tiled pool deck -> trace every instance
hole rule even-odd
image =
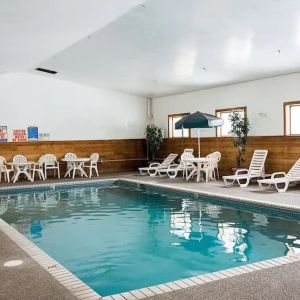
[[[149,298],[154,299],[280,299],[300,299],[300,256],[295,254],[287,257],[283,257],[217,272],[149,287],[103,298],[107,300],[120,299],[124,300]],[[0,219],[0,299],[20,299],[20,295],[25,299],[97,299],[101,297],[22,235]],[[132,181],[198,193],[204,193],[210,195],[216,195],[255,204],[272,206],[293,212],[300,209],[300,188],[293,188],[283,195],[276,192],[260,192],[256,185],[252,185],[244,190],[238,187],[224,187],[223,182],[209,183],[186,182],[181,179],[172,180],[164,178],[153,178],[141,176],[134,174],[114,174],[112,175],[102,175],[100,179],[120,178]],[[22,265],[12,268],[3,267],[3,263],[13,259],[20,259],[24,261]],[[36,281],[45,289],[35,288]],[[15,186],[30,185],[26,183],[20,183]],[[11,186],[3,183],[0,188]],[[38,278],[32,278],[32,274],[37,274]],[[48,183],[56,183],[56,180],[52,180]]]

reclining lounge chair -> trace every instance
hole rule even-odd
[[[143,175],[145,175],[156,176],[157,174],[161,176],[166,174],[160,174],[159,171],[162,170],[168,169],[168,168],[174,161],[178,155],[179,154],[171,154],[161,163],[151,163],[149,167],[145,167],[139,168],[139,172]]]
[[[264,169],[265,162],[268,152],[268,150],[255,150],[250,164],[249,169],[241,169],[237,170],[235,174],[227,176],[223,176],[223,178],[225,185],[235,184],[233,183],[236,182],[241,186],[239,187],[247,187],[251,179],[256,178],[265,178],[265,167]]]
[[[263,189],[268,189],[271,185],[275,186],[278,192],[286,192],[286,191],[291,183],[295,183],[300,182],[300,158],[299,158],[289,171],[287,174],[284,172],[277,172],[272,174],[271,177],[272,178],[259,180],[258,181],[259,186]]]

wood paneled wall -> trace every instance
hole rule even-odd
[[[246,158],[247,160],[243,166],[248,167],[254,150],[257,149],[265,149],[269,150],[268,156],[266,162],[266,172],[288,171],[297,159],[300,158],[300,137],[284,136],[266,136],[254,137],[255,136],[249,138],[248,148]],[[236,158],[237,150],[232,145],[233,138],[229,137],[224,138],[201,138],[201,157],[215,151],[221,151],[222,157],[220,164],[220,173],[223,175],[232,173],[232,168],[236,166]],[[170,152],[181,154],[184,148],[194,148],[194,155],[197,156],[198,154],[197,138],[175,138],[173,139],[166,139],[164,144],[159,154],[159,157],[166,157]]]
[[[59,160],[63,157],[65,153],[70,152],[76,153],[80,157],[88,157],[95,152],[99,154],[104,162],[100,165],[100,170],[103,172],[116,172],[137,170],[138,167],[145,165],[146,159],[146,147],[145,140],[141,139],[125,139],[123,140],[93,140],[71,141],[48,141],[15,143],[11,142],[5,143],[0,143],[0,155],[5,157],[7,161],[11,161],[12,157],[17,154],[21,154],[26,156],[30,160],[36,161],[42,154],[53,153]],[[64,172],[65,163],[61,162],[62,172]]]
[[[9,162],[15,154],[23,154],[30,160],[36,161],[41,155],[48,153],[53,153],[59,160],[68,152],[73,152],[82,157],[88,157],[91,153],[98,152],[103,160],[103,162],[100,166],[100,171],[105,172],[135,171],[138,167],[146,165],[146,144],[144,139],[121,139],[119,140],[93,140],[71,141],[50,141],[15,143],[0,143],[0,155],[5,157]],[[262,137],[250,137],[248,147],[245,165],[243,166],[248,167],[252,154],[255,149],[268,149],[269,152],[266,163],[266,169],[267,173],[279,171],[288,171],[293,164],[300,156],[300,137],[280,136],[264,136]],[[201,156],[204,156],[214,151],[220,151],[222,155],[220,166],[220,173],[224,175],[232,173],[232,168],[236,166],[236,157],[237,151],[232,145],[232,138],[215,138],[201,138]],[[157,157],[164,158],[170,153],[176,153],[181,154],[184,148],[193,148],[195,156],[197,156],[197,138],[176,138],[172,139],[166,139]],[[61,163],[63,173],[65,164]]]

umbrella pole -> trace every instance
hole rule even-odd
[[[198,127],[198,156],[200,159],[200,130]]]

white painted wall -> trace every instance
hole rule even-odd
[[[153,99],[153,103],[154,123],[158,126],[165,129],[166,135],[168,126],[167,121],[168,114],[191,112],[199,111],[214,114],[216,109],[242,106],[246,106],[251,127],[250,135],[258,136],[277,135],[283,135],[283,102],[287,101],[300,100],[300,73],[280,76],[243,83],[214,88],[193,92],[157,98]],[[211,129],[201,129],[201,136],[215,136],[215,130]],[[259,116],[259,113],[267,113],[266,117]],[[196,130],[191,134],[196,137]]]
[[[26,128],[31,125],[37,125],[40,132],[49,132],[52,140],[113,139],[144,138],[144,130],[146,123],[146,100],[145,98],[93,88],[73,83],[25,73],[13,73],[0,75],[0,106],[1,112],[0,125],[7,125],[10,134],[9,139],[10,141],[12,129],[19,129]]]

